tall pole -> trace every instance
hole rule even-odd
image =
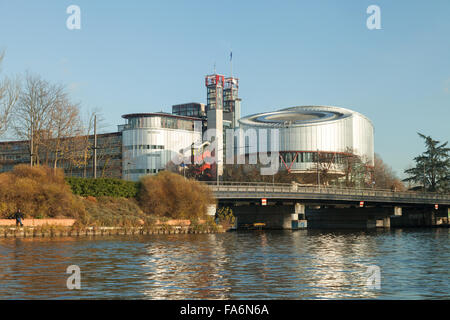
[[[216,170],[217,186],[219,186],[219,159],[217,159],[216,168],[217,168]]]
[[[33,129],[31,125],[30,127],[30,165],[32,168],[33,164]]]
[[[216,160],[216,172],[217,186],[219,186],[219,180],[220,182],[219,175],[219,167],[220,161],[218,157],[219,148],[217,148],[217,152],[215,151],[216,156],[217,154],[216,158],[217,162]],[[223,146],[222,149],[219,151],[223,151]]]
[[[96,115],[94,115],[94,138],[93,163],[93,177],[96,178],[97,176],[97,141],[96,124]]]
[[[230,50],[230,76],[232,79],[232,50]]]
[[[425,165],[425,161],[423,167],[424,183],[423,190],[425,193],[426,189],[426,176]]]
[[[318,187],[320,190],[320,178],[319,163],[319,149],[317,149],[317,175]]]

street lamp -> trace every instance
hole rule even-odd
[[[319,162],[319,149],[317,149],[317,175],[318,187],[320,191],[320,177]]]

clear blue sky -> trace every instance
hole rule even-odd
[[[212,73],[215,62],[219,73],[230,74],[229,53],[233,50],[233,75],[240,77],[240,95],[242,99],[242,115],[298,105],[319,104],[346,107],[365,114],[373,121],[375,128],[375,150],[399,175],[412,161],[413,157],[423,151],[423,143],[417,135],[417,130],[444,142],[450,139],[450,0],[418,1],[382,0],[322,1],[197,1],[85,1],[80,0],[64,1],[0,0],[0,48],[7,50],[1,73],[11,75],[30,70],[53,82],[62,82],[70,89],[73,99],[82,103],[84,109],[100,108],[110,126],[106,130],[115,130],[117,124],[123,123],[122,114],[132,112],[170,111],[172,104],[195,101],[205,103],[204,75]],[[66,8],[73,3],[81,8],[81,30],[67,30],[66,25]],[[367,6],[375,4],[381,8],[381,30],[367,30]]]

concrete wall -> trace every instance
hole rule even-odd
[[[377,219],[381,216],[386,215],[385,211],[378,208],[322,208],[318,209],[306,209],[306,220],[307,218],[309,228],[333,228],[352,229],[354,228],[359,229],[374,228],[376,227]]]
[[[27,227],[34,226],[42,226],[46,225],[59,226],[71,226],[75,223],[76,219],[23,219],[22,221],[23,225]],[[16,224],[16,220],[14,219],[0,219],[0,226],[15,226]]]

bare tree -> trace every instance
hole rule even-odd
[[[11,79],[6,77],[0,81],[0,136],[6,132],[9,124],[13,109],[15,106],[19,98],[20,88],[20,83],[18,79]],[[0,53],[0,64],[2,61],[5,53]]]
[[[48,141],[48,146],[52,154],[53,166],[56,170],[58,166],[58,161],[68,156],[71,151],[70,145],[71,145],[70,141],[75,136],[79,135],[81,131],[79,112],[79,106],[70,102],[65,96],[64,98],[57,101],[51,111],[49,125],[51,135]]]
[[[94,120],[97,116],[97,126],[98,130],[102,130],[104,126],[104,120],[98,109],[97,109],[87,111],[86,115],[81,119],[80,130],[79,134],[71,141],[72,145],[72,149],[75,150],[72,155],[72,159],[71,160],[74,167],[83,169],[82,177],[87,177],[87,168],[89,164],[92,159],[93,151],[93,139],[92,135],[94,130]],[[107,173],[105,173],[111,166],[107,163],[102,169],[102,176],[103,176]],[[98,159],[106,158],[108,156],[100,153]],[[108,142],[100,148],[107,148],[111,146],[109,146],[109,140]],[[103,159],[107,162],[110,160]]]
[[[62,127],[60,127],[64,121],[57,120],[56,117],[65,118],[67,115],[72,116],[73,112],[68,110],[71,108],[66,94],[62,85],[53,85],[41,78],[40,76],[27,73],[25,79],[22,91],[19,98],[15,112],[14,123],[14,128],[17,135],[20,139],[26,140],[30,140],[30,153],[32,153],[32,159],[31,164],[41,164],[41,155],[40,150],[41,146],[47,153],[46,162],[54,155],[49,155],[53,150],[49,146],[49,141],[55,138],[55,129],[58,132],[56,134],[60,136]]]

